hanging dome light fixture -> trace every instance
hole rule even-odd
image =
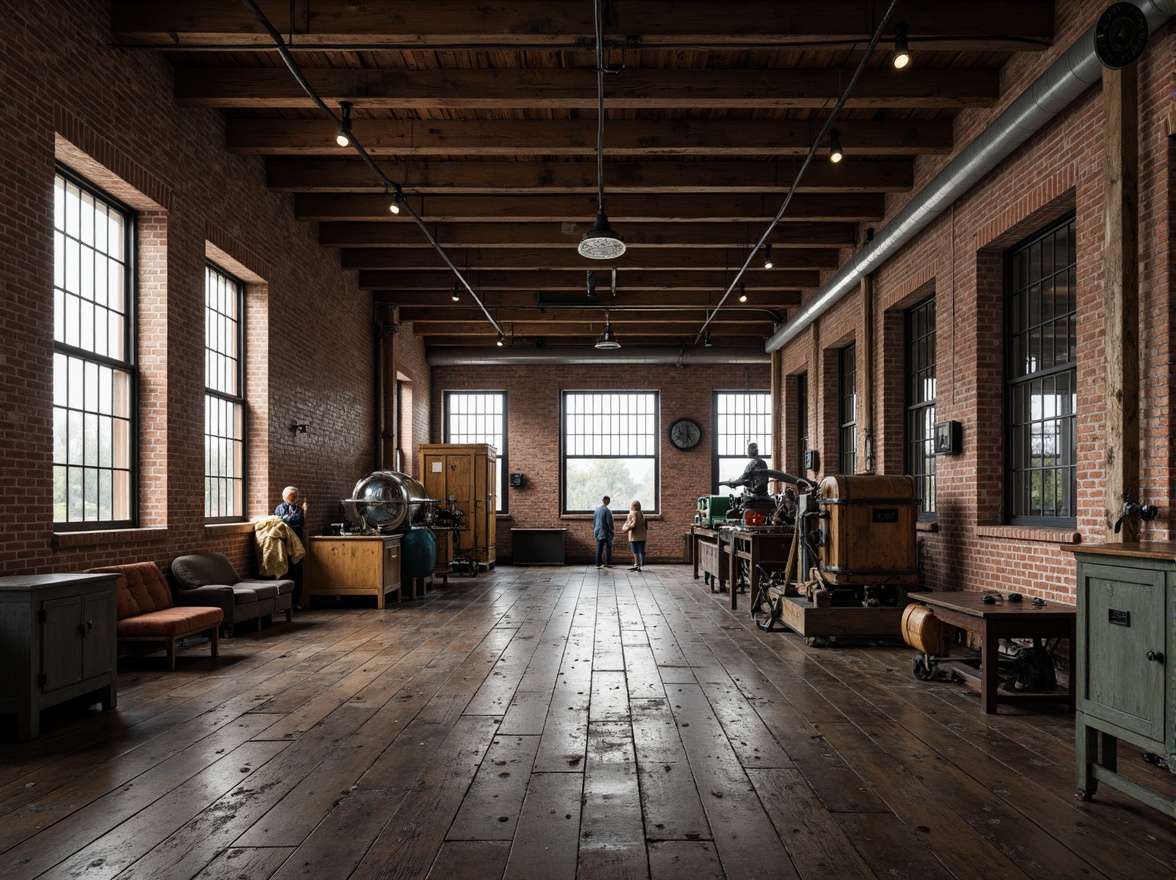
[[[595,349],[606,350],[618,349],[622,346],[613,332],[609,320],[608,313],[606,310],[606,325],[602,333],[595,344]]]
[[[601,260],[618,258],[627,250],[624,241],[610,226],[605,212],[603,170],[604,94],[603,35],[601,0],[595,0],[596,44],[596,55],[598,98],[597,154],[598,176],[598,213],[592,228],[584,234],[578,246],[578,252],[586,258]]]

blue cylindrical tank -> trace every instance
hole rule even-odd
[[[430,575],[436,569],[437,545],[435,535],[427,528],[412,528],[402,537],[402,575],[410,578]]]

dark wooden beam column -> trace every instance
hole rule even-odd
[[[1138,76],[1134,64],[1124,70],[1103,70],[1103,84],[1105,147],[1104,186],[1106,195],[1104,256],[1105,278],[1106,435],[1105,472],[1108,541],[1138,541],[1138,520],[1125,519],[1118,535],[1112,529],[1126,499],[1142,502],[1140,480],[1138,292]]]
[[[874,351],[875,333],[873,317],[873,274],[862,276],[859,289],[861,316],[861,329],[857,347],[858,393],[860,403],[859,426],[860,447],[862,451],[863,473],[873,474],[875,470],[874,389]]]

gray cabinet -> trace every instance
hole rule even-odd
[[[116,608],[115,590],[118,575],[114,573],[56,574],[0,577],[0,713],[15,713],[17,720],[17,737],[23,740],[35,738],[39,732],[40,710],[73,698],[93,694],[105,710],[114,707],[117,699]]]
[[[1176,657],[1176,633],[1172,624],[1176,611],[1176,543],[1139,542],[1075,547],[1077,570],[1076,731],[1076,777],[1079,796],[1090,799],[1101,781],[1176,817],[1176,799],[1123,776],[1116,770],[1119,740],[1162,756],[1176,773],[1176,677],[1172,672]]]

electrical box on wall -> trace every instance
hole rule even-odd
[[[955,420],[934,424],[934,454],[939,455],[954,455],[962,452],[962,428],[959,422]]]
[[[819,468],[819,458],[817,450],[807,450],[804,455],[804,464],[806,471],[817,471]]]
[[[523,487],[524,477],[523,473],[514,472],[509,474],[509,484],[511,488],[519,488]]]

